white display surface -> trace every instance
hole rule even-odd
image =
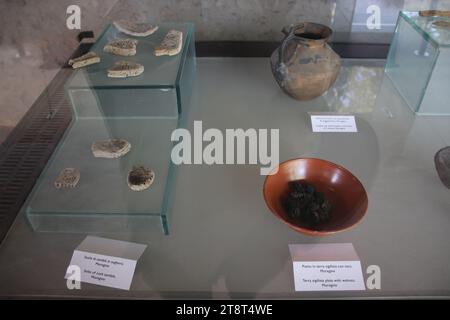
[[[323,238],[305,236],[291,229],[275,217],[265,205],[262,190],[265,177],[259,174],[260,165],[183,165],[178,167],[174,187],[173,208],[170,217],[170,234],[165,236],[158,225],[138,232],[88,233],[92,235],[149,245],[138,263],[130,292],[83,283],[82,290],[68,290],[63,276],[75,248],[86,237],[86,233],[37,233],[32,231],[24,214],[20,213],[0,248],[0,296],[29,296],[126,297],[161,298],[184,297],[221,298],[276,298],[450,296],[450,255],[449,244],[450,202],[449,191],[438,178],[433,161],[436,151],[450,144],[450,117],[416,117],[388,81],[383,81],[381,88],[367,84],[364,93],[377,92],[376,104],[364,107],[364,112],[355,113],[358,134],[316,134],[311,131],[309,112],[331,112],[323,96],[308,102],[297,101],[284,94],[273,79],[267,58],[202,58],[197,60],[197,72],[192,102],[185,122],[191,131],[194,120],[202,120],[204,128],[280,128],[280,160],[302,157],[316,157],[334,162],[351,171],[363,184],[368,194],[369,204],[367,214],[359,225],[348,231]],[[371,265],[379,265],[381,272],[381,289],[331,292],[295,292],[292,265],[288,244],[337,243],[352,243],[361,261],[364,280],[368,277],[367,269]],[[343,68],[371,64],[375,70],[377,62],[382,71],[384,61],[344,60]],[[352,82],[359,75],[348,71]],[[345,93],[353,94],[350,81]]]

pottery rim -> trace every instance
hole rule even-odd
[[[293,37],[309,44],[310,45],[320,45],[325,43],[331,36],[333,32],[332,29],[325,25],[317,23],[309,22],[305,22],[297,24],[290,26],[289,32]]]

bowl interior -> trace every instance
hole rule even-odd
[[[366,212],[368,204],[368,200],[366,192],[360,181],[345,169],[333,163],[321,159],[303,158],[286,161],[280,165],[276,174],[267,176],[264,186],[264,196],[266,203],[271,211],[297,231],[312,235],[325,235],[345,230],[351,227],[360,221]],[[296,180],[301,180],[314,186],[317,191],[323,193],[325,197],[332,205],[331,217],[329,221],[325,223],[316,229],[313,229],[301,223],[301,221],[294,220],[287,216],[283,207],[283,201],[288,190],[288,182]]]
[[[305,23],[301,23],[295,26],[294,27],[294,32],[295,36],[308,40],[326,40],[331,36],[332,32],[332,30],[328,27],[324,25],[319,24],[315,23],[307,22]]]

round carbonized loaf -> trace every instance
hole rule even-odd
[[[128,176],[127,181],[129,187],[134,191],[141,191],[146,189],[150,187],[152,184],[154,180],[155,176],[154,172],[150,169],[144,166],[136,166],[129,172]]]

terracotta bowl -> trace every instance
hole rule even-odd
[[[286,161],[279,165],[277,173],[266,177],[263,190],[265,201],[267,205],[274,215],[278,217],[295,230],[304,234],[312,236],[321,236],[330,235],[350,229],[362,220],[367,210],[368,204],[368,198],[365,190],[362,184],[354,175],[344,168],[336,164],[325,160],[310,158],[299,158]],[[294,220],[287,216],[283,208],[282,201],[285,197],[288,189],[288,182],[297,180],[301,180],[314,186],[317,191],[323,193],[325,197],[332,205],[331,217],[329,221],[321,226],[317,229],[313,229],[301,223],[301,221]]]

